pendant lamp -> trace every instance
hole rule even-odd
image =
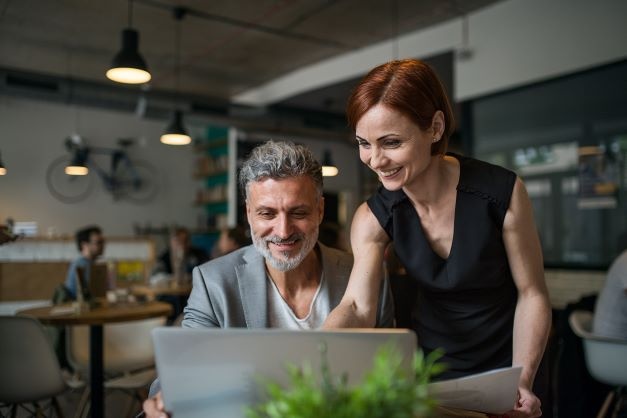
[[[322,175],[325,177],[332,177],[338,175],[339,171],[337,167],[333,163],[331,157],[331,151],[327,149],[324,152],[323,156],[322,171]]]
[[[1,153],[0,156],[0,176],[6,175],[7,171],[3,163],[1,157]]]
[[[141,84],[150,81],[151,75],[145,61],[138,51],[139,39],[139,34],[136,30],[132,29],[132,0],[129,0],[129,27],[122,31],[122,48],[113,59],[111,67],[106,73],[106,77],[113,81],[128,84]]]
[[[66,166],[64,171],[67,175],[78,176],[83,176],[88,174],[89,170],[86,164],[88,156],[88,152],[86,148],[78,148],[75,152],[73,156],[72,160],[69,165]]]
[[[185,14],[185,9],[181,8],[174,8],[174,16],[177,21],[176,32],[176,60],[175,64],[176,98],[176,107],[173,113],[172,118],[166,129],[160,139],[161,142],[168,145],[186,145],[191,143],[191,138],[184,127],[183,112],[178,108],[180,91],[180,42],[180,22],[183,18]]]

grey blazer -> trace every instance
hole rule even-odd
[[[205,263],[193,270],[193,288],[184,311],[182,326],[193,328],[231,327],[268,328],[267,295],[267,284],[264,257],[251,245],[235,251],[227,255]],[[318,244],[321,256],[324,277],[329,283],[330,306],[333,308],[338,305],[344,294],[348,281],[353,262],[352,256],[348,253]],[[394,308],[388,282],[383,283],[377,316],[377,327],[393,327]]]

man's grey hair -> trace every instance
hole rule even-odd
[[[240,185],[247,200],[249,193],[249,186],[251,182],[261,181],[268,178],[273,179],[281,179],[302,176],[307,176],[312,179],[320,197],[323,192],[323,179],[321,166],[309,149],[304,146],[295,144],[291,142],[275,141],[270,140],[252,150],[250,155],[244,162],[240,170]]]

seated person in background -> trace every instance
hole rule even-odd
[[[208,259],[206,252],[202,249],[191,246],[190,234],[188,229],[183,227],[177,227],[171,232],[169,243],[169,248],[160,255],[153,273],[165,273],[169,275],[173,275],[175,279],[184,279],[186,275],[190,274],[193,268],[207,261]]]
[[[314,329],[320,327],[327,315],[340,301],[346,288],[352,265],[352,257],[347,253],[327,247],[318,242],[318,229],[324,213],[323,184],[321,166],[308,149],[294,143],[269,141],[255,148],[240,170],[240,185],[245,194],[247,218],[250,226],[253,245],[242,248],[194,269],[193,276],[193,289],[184,312],[183,327],[229,328],[234,327],[263,328]],[[393,325],[393,309],[387,283],[384,282],[376,322],[377,326],[389,327]],[[163,416],[163,403],[158,395],[143,402],[147,418]],[[157,385],[153,385],[151,393],[155,393]]]
[[[166,278],[168,282],[171,281],[175,284],[185,283],[189,283],[193,268],[207,261],[208,259],[206,252],[202,249],[191,246],[190,234],[188,229],[183,227],[176,227],[170,235],[169,248],[160,255],[154,270],[151,280],[152,284],[160,284],[160,278]],[[181,315],[186,304],[187,295],[169,295],[165,294],[157,296],[157,300],[169,303],[173,308],[172,312],[168,319],[169,324],[174,322],[179,315]]]
[[[212,250],[212,258],[216,258],[227,254],[240,248],[250,244],[250,238],[248,237],[244,228],[240,226],[222,229],[219,238],[214,246]]]
[[[323,243],[324,245],[342,250],[346,250],[347,246],[343,237],[342,228],[340,225],[334,222],[328,222],[324,221],[320,226],[319,231],[319,241]]]
[[[627,340],[627,250],[624,250],[611,265],[603,288],[596,302],[593,325],[593,333],[601,336],[625,340]]]
[[[76,300],[78,274],[77,270],[80,269],[82,273],[84,284],[88,286],[90,279],[90,275],[93,263],[97,258],[103,254],[104,250],[105,240],[100,227],[94,225],[83,228],[76,233],[76,244],[81,255],[70,264],[65,281],[65,287],[69,297]]]

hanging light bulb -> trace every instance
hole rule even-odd
[[[174,111],[172,119],[170,123],[163,134],[160,139],[161,142],[168,145],[186,145],[191,142],[191,138],[184,127],[183,122],[183,116],[182,111],[178,109]]]
[[[330,150],[326,149],[324,152],[322,168],[322,175],[325,177],[332,177],[338,175],[339,171],[337,167],[332,163]]]
[[[88,152],[85,148],[78,148],[75,152],[71,162],[64,170],[67,175],[78,176],[83,176],[88,174],[89,170],[86,164]]]
[[[6,175],[7,171],[3,163],[1,157],[1,153],[0,155],[0,176],[2,176]]]
[[[175,108],[172,118],[165,131],[160,138],[161,142],[168,145],[186,145],[191,143],[191,138],[188,134],[184,126],[182,110]],[[186,10],[182,8],[174,8],[174,16],[177,21],[176,34],[176,52],[175,72],[176,84],[176,101],[178,106],[180,91],[180,42],[180,22],[183,18],[186,12]]]
[[[139,39],[139,34],[136,30],[132,29],[132,0],[129,0],[129,27],[122,31],[122,49],[117,53],[113,59],[111,67],[106,73],[106,77],[113,81],[128,84],[140,84],[150,81],[151,75],[145,61],[138,51]]]

